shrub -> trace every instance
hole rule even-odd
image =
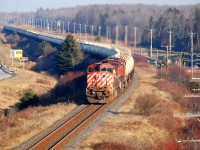
[[[92,145],[92,149],[97,150],[103,150],[101,149],[106,150],[132,150],[133,148],[129,146],[117,143],[105,142],[101,142],[103,143],[97,143]]]
[[[166,91],[170,93],[172,97],[171,97],[174,102],[178,103],[184,108],[185,108],[187,103],[186,98],[184,98],[184,95],[188,93],[189,93],[189,92],[186,86],[181,86],[173,82],[171,82],[167,80],[162,80],[158,82],[154,85],[157,87],[161,90]]]
[[[60,78],[60,79],[58,83],[59,85],[63,85],[67,83],[72,82],[76,79],[84,75],[84,72],[70,72],[70,70],[67,74]]]
[[[160,111],[160,106],[158,102],[159,101],[155,94],[146,94],[144,95],[139,95],[136,100],[136,102],[134,108],[135,108],[134,111],[136,114],[141,115],[150,116],[152,114],[161,112]]]
[[[180,66],[174,65],[170,65],[168,68],[164,67],[162,69],[162,73],[161,70],[157,70],[159,71],[157,73],[158,77],[162,77],[164,79],[168,79],[166,80],[172,81],[179,84],[183,85],[187,85],[188,87],[189,76],[185,69],[183,68],[178,67]]]
[[[24,95],[20,98],[21,104],[20,102],[19,108],[22,109],[28,107],[28,106],[36,104],[38,101],[39,103],[39,99],[37,95],[30,89],[26,90],[24,93]]]

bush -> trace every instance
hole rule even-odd
[[[27,89],[29,90],[26,90],[24,94],[20,99],[21,103],[20,102],[19,108],[22,109],[27,107],[31,105],[34,105],[39,102],[39,99],[37,95],[35,94],[34,93],[31,89]]]
[[[161,112],[160,111],[160,106],[158,102],[159,101],[155,94],[146,94],[144,95],[139,95],[136,100],[136,102],[134,108],[135,108],[134,111],[136,114],[141,115],[150,116],[152,114]]]
[[[164,79],[168,79],[166,80],[172,81],[179,84],[184,85],[190,86],[188,85],[189,81],[188,83],[190,77],[189,75],[184,68],[180,68],[179,66],[175,65],[170,65],[168,68],[164,67],[162,69],[162,73],[161,70],[160,71],[159,69],[157,73],[158,77],[162,77]]]
[[[166,91],[171,94],[171,97],[173,101],[179,104],[183,107],[185,108],[187,104],[186,98],[184,98],[184,95],[189,93],[189,92],[186,86],[182,86],[184,85],[180,86],[179,84],[172,82],[171,82],[167,80],[162,80],[158,82],[155,85],[157,88],[163,91]]]
[[[95,150],[103,150],[101,149],[106,150],[132,150],[133,148],[129,146],[117,143],[107,142],[103,142],[101,143],[97,143],[92,145],[91,148]]]

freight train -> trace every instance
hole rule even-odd
[[[97,63],[89,65],[87,69],[87,85],[86,92],[87,98],[90,103],[108,103],[108,102],[113,100],[120,92],[121,91],[125,89],[132,77],[134,73],[134,61],[133,57],[129,54],[122,54],[127,56],[123,57],[125,56],[118,56],[118,52],[117,54]]]

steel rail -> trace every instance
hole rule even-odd
[[[68,121],[55,130],[47,136],[37,143],[30,148],[32,150],[40,150],[38,149],[46,150],[51,148],[55,145],[61,140],[74,130],[76,130],[77,127],[91,116],[104,105],[95,105],[91,104],[93,105],[88,105],[90,106],[84,109],[84,110],[77,114],[72,118]]]

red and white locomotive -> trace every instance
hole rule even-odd
[[[116,57],[116,56],[109,57],[106,59],[100,62],[93,64],[89,65],[87,71],[88,75],[87,76],[87,85],[86,92],[87,98],[90,103],[106,103],[114,99],[127,85],[134,73],[134,61],[131,55],[127,55],[129,56],[125,58]]]

